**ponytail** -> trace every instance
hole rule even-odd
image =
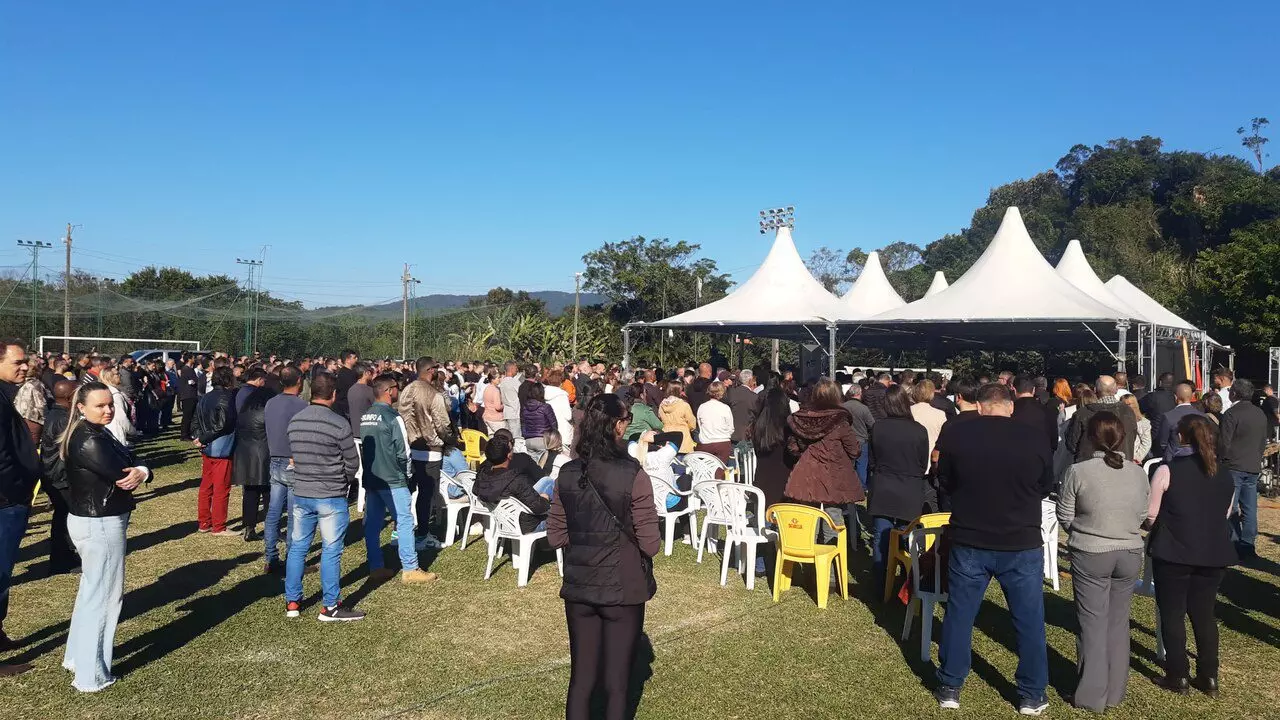
[[[1218,472],[1217,446],[1217,427],[1202,415],[1188,414],[1179,422],[1177,430],[1183,442],[1192,448],[1207,476],[1212,477],[1216,476]]]
[[[83,384],[76,390],[72,400],[68,425],[59,440],[59,457],[64,461],[66,460],[70,439],[75,431],[85,420],[80,408],[87,400],[90,393],[100,390],[110,392],[110,388],[106,384],[96,381]]]
[[[1104,461],[1109,468],[1120,469],[1124,467],[1126,459],[1121,449],[1125,440],[1125,433],[1124,426],[1116,415],[1108,410],[1097,413],[1090,418],[1087,427],[1087,436],[1094,447],[1104,452]]]

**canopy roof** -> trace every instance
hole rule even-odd
[[[1064,253],[1056,268],[1058,274],[1095,299],[1120,312],[1130,319],[1145,322],[1150,322],[1145,313],[1125,301],[1110,290],[1095,273],[1089,263],[1078,239],[1070,240]]]
[[[942,271],[936,271],[933,279],[928,289],[923,297],[929,297],[947,289],[949,285]]]
[[[934,323],[938,324],[1016,322],[1026,323],[1111,322],[1126,317],[1126,313],[1119,311],[1092,297],[1058,274],[1036,247],[1028,233],[1017,208],[1010,207],[990,244],[970,269],[946,289],[905,306],[884,312],[870,319],[875,324],[898,323]]]
[[[1167,327],[1192,330],[1198,330],[1194,325],[1170,311],[1122,276],[1116,275],[1104,284],[1104,287],[1128,305],[1134,308],[1144,316],[1144,321]]]
[[[859,320],[866,319],[885,311],[905,306],[906,302],[902,298],[893,288],[884,272],[877,251],[872,251],[865,262],[861,273],[850,289],[840,298],[843,309],[840,320]]]
[[[785,226],[778,229],[771,249],[761,265],[749,279],[725,297],[698,308],[668,318],[643,325],[651,327],[696,329],[713,332],[738,332],[768,334],[774,337],[807,336],[811,333],[799,326],[823,327],[840,316],[841,310],[840,302],[809,272],[795,246],[790,228]],[[794,326],[798,332],[786,332],[779,326]]]

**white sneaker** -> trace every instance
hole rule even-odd
[[[415,545],[416,550],[421,551],[429,549],[441,549],[443,546],[441,542],[433,536],[427,535],[417,541]]]

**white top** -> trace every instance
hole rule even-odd
[[[914,420],[925,427],[927,432],[930,458],[935,447],[942,428],[947,420],[947,416],[945,412],[926,403],[914,403],[911,407],[911,413]],[[931,466],[931,461],[927,464]]]
[[[665,482],[673,489],[677,487],[673,463],[679,450],[673,443],[668,443],[659,449],[647,452],[643,465],[645,471],[651,478],[655,477]],[[668,489],[654,484],[653,493],[656,507],[660,510],[665,511],[669,493]],[[639,451],[639,443],[632,441],[628,446],[628,452],[631,457],[638,459]]]
[[[473,395],[473,401],[479,408],[484,406],[483,394],[486,387],[487,389],[488,383],[483,379],[475,385],[475,391]]]
[[[1229,388],[1221,388],[1215,392],[1221,397],[1224,414],[1232,405],[1236,404],[1229,398]]]
[[[721,401],[713,398],[706,401],[700,405],[696,415],[700,443],[714,443],[730,441],[734,430],[732,413],[729,407]]]
[[[115,412],[111,423],[106,426],[108,431],[125,447],[130,447],[128,436],[134,433],[135,429],[129,417],[129,409],[127,400],[122,392],[117,387],[108,386],[112,396]]]
[[[564,448],[573,447],[572,412],[567,392],[559,387],[544,384],[544,393],[545,401],[551,406],[557,421],[557,429],[561,436]]]

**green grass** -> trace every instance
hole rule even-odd
[[[25,646],[3,659],[34,662],[35,671],[0,681],[0,719],[33,718],[560,718],[569,675],[567,640],[554,565],[548,553],[527,588],[516,589],[514,570],[506,562],[485,582],[483,544],[445,550],[430,565],[443,579],[428,587],[365,586],[359,519],[353,519],[342,564],[344,596],[356,599],[369,616],[366,622],[337,625],[317,623],[313,604],[299,620],[284,619],[280,579],[261,575],[261,544],[198,535],[194,521],[199,459],[174,441],[147,446],[144,459],[158,469],[153,491],[143,492],[131,523],[123,619],[115,640],[117,685],[98,695],[78,695],[60,663],[78,576],[43,577],[50,512],[38,506],[17,568],[7,632]],[[696,565],[692,549],[679,543],[673,556],[656,561],[659,593],[647,608],[646,637],[651,646],[637,672],[639,718],[815,718],[1014,717],[1012,632],[997,588],[991,589],[974,634],[974,672],[964,688],[961,712],[938,711],[925,685],[933,670],[918,663],[918,635],[904,645],[896,641],[904,610],[898,604],[882,605],[858,585],[850,602],[832,596],[828,610],[818,610],[808,592],[795,587],[776,605],[762,584],[751,594],[734,577],[721,589],[717,556]],[[1128,701],[1109,716],[1123,718],[1280,718],[1280,600],[1277,596],[1280,510],[1265,508],[1259,549],[1269,561],[1262,570],[1231,570],[1220,600],[1223,698],[1216,703],[1198,694],[1182,698],[1155,689],[1147,678],[1155,676],[1152,599],[1134,600],[1132,668]],[[1074,611],[1067,577],[1059,594],[1045,590],[1053,717],[1079,716],[1060,699],[1074,689]],[[308,601],[317,601],[318,575],[306,575]],[[232,495],[233,516],[238,516],[239,491]]]

